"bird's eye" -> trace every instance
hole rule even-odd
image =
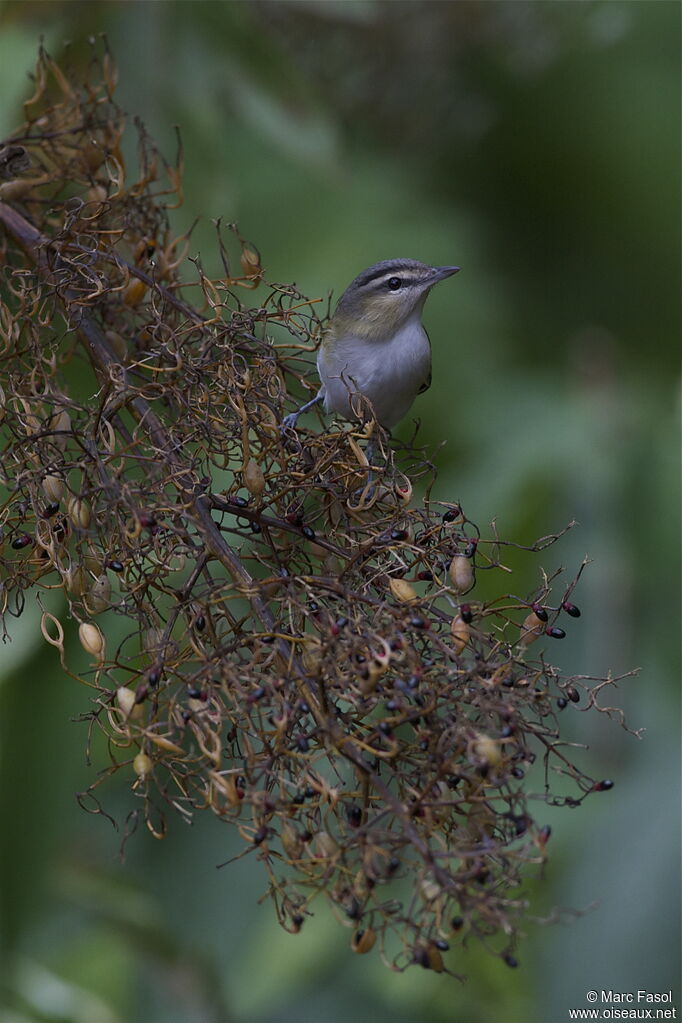
[[[393,276],[389,279],[387,283],[390,290],[395,291],[399,290],[402,284],[401,278]]]

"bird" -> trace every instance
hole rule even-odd
[[[299,416],[322,401],[326,412],[336,412],[349,419],[365,421],[373,417],[389,433],[409,411],[417,395],[427,390],[431,383],[431,344],[422,322],[422,312],[427,296],[436,284],[460,271],[458,266],[431,266],[414,259],[400,258],[380,261],[359,273],[342,294],[331,319],[323,332],[317,359],[320,387],[315,397],[284,418],[282,429],[295,429]]]

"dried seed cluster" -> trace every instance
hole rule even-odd
[[[476,599],[476,576],[499,568],[504,541],[484,538],[458,505],[433,499],[434,468],[412,446],[395,453],[381,436],[375,481],[367,484],[364,428],[330,424],[320,433],[279,430],[293,393],[310,388],[306,375],[322,323],[314,304],[290,285],[268,283],[259,252],[236,232],[216,238],[224,272],[214,280],[186,256],[188,236],[172,237],[167,211],[181,203],[181,157],[168,165],[137,122],[138,168],[134,174],[123,155],[124,116],[114,101],[115,72],[108,54],[95,49],[84,85],[41,51],[24,126],[0,149],[1,347],[2,504],[0,509],[3,623],[21,614],[29,589],[41,603],[43,636],[72,668],[76,625],[93,704],[85,716],[106,738],[111,762],[87,791],[90,799],[111,773],[128,774],[141,819],[161,838],[169,810],[188,817],[204,809],[233,824],[263,867],[279,920],[288,931],[299,931],[322,893],[351,932],[350,947],[359,954],[378,948],[390,967],[457,968],[448,946],[475,934],[509,964],[527,905],[519,890],[526,867],[544,862],[549,830],[530,807],[577,803],[612,784],[585,776],[558,733],[557,712],[572,702],[600,711],[599,694],[613,679],[565,678],[543,658],[544,642],[565,635],[559,623],[581,614],[570,599],[577,577],[553,599],[548,577],[527,600],[507,594],[502,570],[497,600]],[[248,306],[243,295],[262,282],[260,306]],[[558,538],[550,535],[525,549],[540,552]],[[537,760],[535,788],[524,777]],[[535,642],[540,656],[525,660]],[[413,497],[419,480],[426,496]]]

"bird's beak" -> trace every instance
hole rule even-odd
[[[433,268],[433,282],[434,284],[451,276],[459,272],[461,267],[455,266],[443,266]]]

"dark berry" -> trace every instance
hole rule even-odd
[[[358,827],[362,821],[362,811],[360,807],[354,804],[347,807],[346,812],[347,818],[352,827]]]
[[[532,604],[532,610],[540,621],[544,622],[548,622],[548,616],[547,611],[543,608],[541,604],[536,602]]]

